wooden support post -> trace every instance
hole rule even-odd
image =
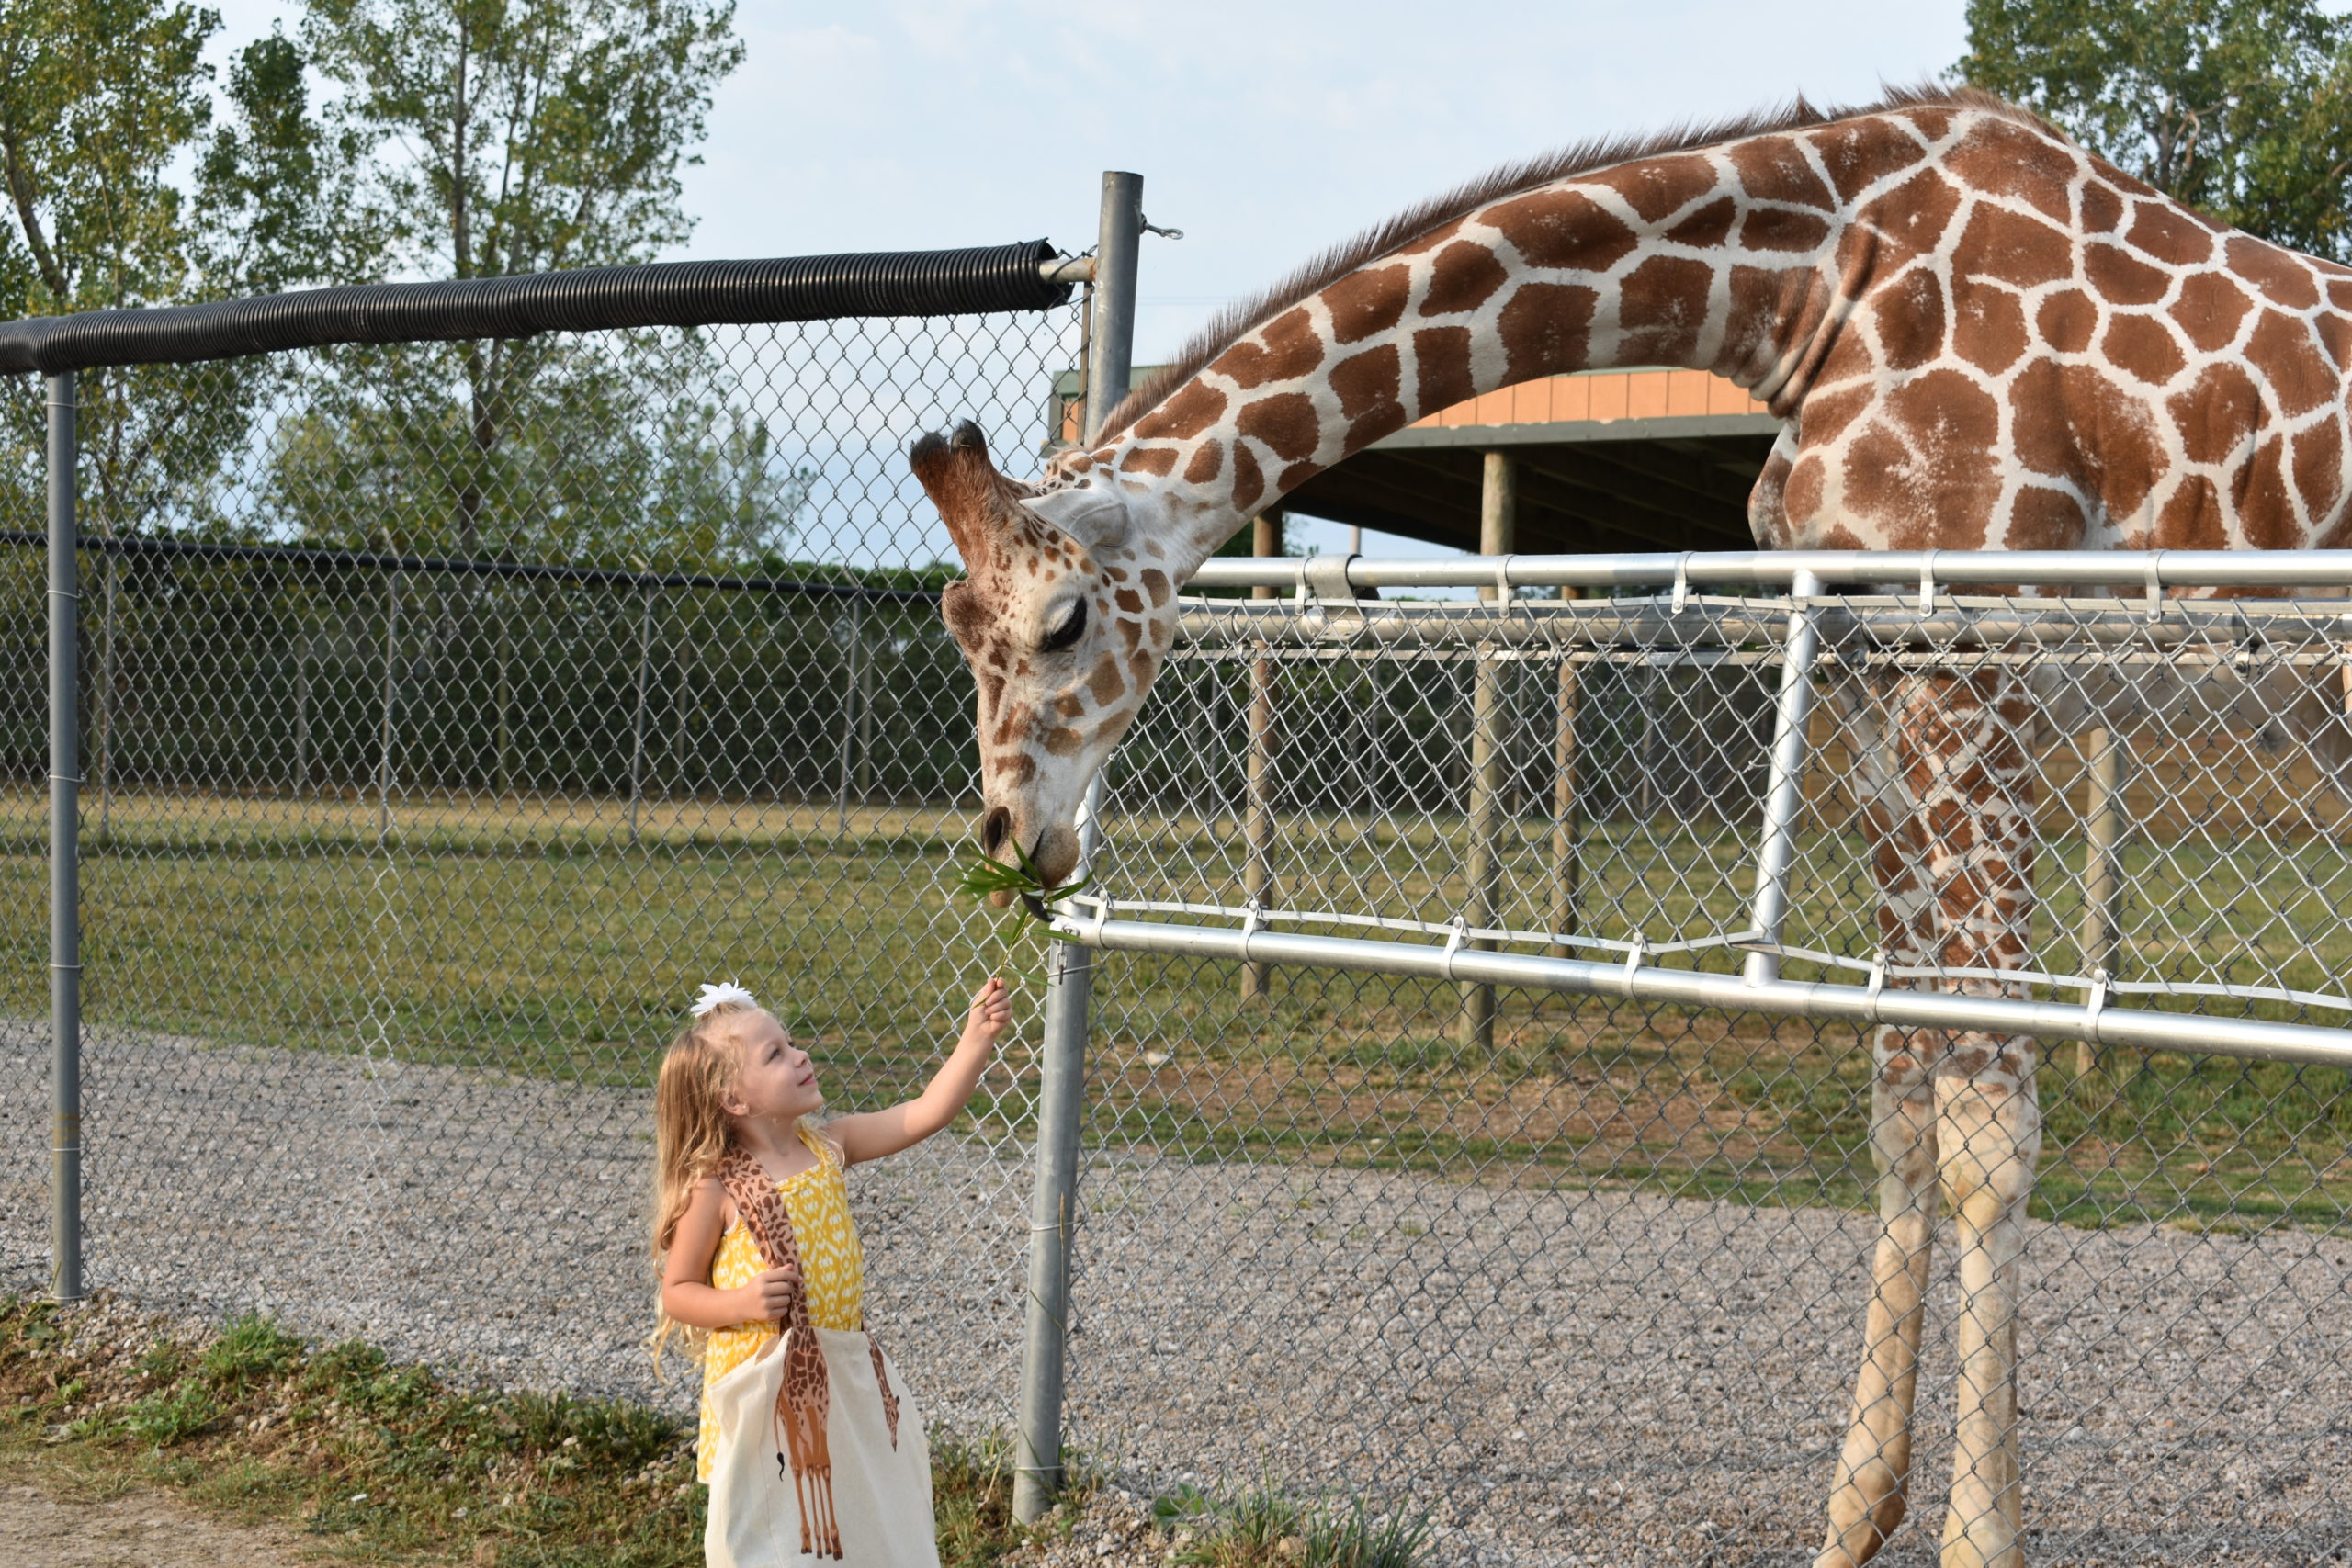
[[[1502,862],[1502,794],[1507,773],[1507,655],[1500,641],[1480,643],[1474,654],[1472,734],[1466,795],[1468,839],[1464,918],[1472,928],[1493,926],[1497,919]],[[1517,490],[1516,462],[1507,451],[1485,453],[1481,495],[1480,554],[1505,556],[1514,549]],[[1492,1048],[1495,990],[1489,985],[1464,983],[1460,988],[1459,1040],[1466,1051]],[[1480,597],[1500,609],[1504,594],[1500,587],[1483,587]],[[1492,942],[1476,942],[1475,946],[1491,948]]]
[[[1247,753],[1245,762],[1245,897],[1267,906],[1274,901],[1272,859],[1273,831],[1276,662],[1271,658],[1259,658],[1250,666]],[[1279,512],[1269,512],[1253,519],[1253,555],[1277,558],[1283,553],[1283,519]],[[1265,997],[1270,989],[1270,964],[1253,962],[1242,964],[1239,996],[1244,1002]],[[1270,600],[1278,597],[1275,588],[1261,586],[1253,590],[1253,598]]]
[[[2086,839],[2080,942],[2084,970],[2104,969],[2111,978],[2119,976],[2122,952],[2122,853],[2124,806],[2123,794],[2128,775],[2125,749],[2114,729],[2098,727],[2086,732]],[[2087,1079],[2098,1065],[2098,1049],[2092,1042],[2076,1043],[2077,1077]]]
[[[1580,699],[1580,671],[1564,650],[1558,663],[1555,699],[1551,848],[1553,906],[1550,930],[1562,936],[1578,934],[1581,871],[1580,815],[1577,770],[1577,723]],[[1562,959],[1576,956],[1576,952],[1565,943],[1551,944],[1549,955]],[[1579,591],[1565,586],[1559,591],[1562,601],[1574,601]]]

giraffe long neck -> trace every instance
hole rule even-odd
[[[1838,312],[1890,243],[1899,247],[1905,173],[1929,160],[1964,116],[1885,114],[1811,132],[1769,135],[1618,165],[1499,198],[1367,263],[1250,330],[1141,417],[1071,467],[1102,471],[1166,507],[1159,526],[1182,536],[1197,562],[1254,513],[1357,451],[1445,407],[1512,384],[1572,371],[1636,365],[1710,369],[1751,389],[1784,415],[1798,401]]]

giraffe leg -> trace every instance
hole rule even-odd
[[[1937,1111],[1943,1182],[1955,1214],[1958,1269],[1962,1293],[1958,1326],[1960,1366],[1953,1483],[1942,1543],[1942,1568],[2022,1568],[2016,1325],[2023,1224],[2040,1144],[2040,1118],[2032,1087],[2033,1042],[2019,1038],[2007,1041],[1995,1057],[1996,1069],[1973,1078],[1950,1077],[1939,1083]]]
[[[1873,1263],[1873,1288],[1865,1316],[1863,1355],[1846,1438],[1829,1496],[1826,1534],[1815,1568],[1858,1568],[1874,1556],[1905,1514],[1912,1449],[1911,1431],[1926,1282],[1939,1195],[1934,1096],[1901,1032],[1883,1027],[1875,1032],[1871,1134],[1882,1227]]]

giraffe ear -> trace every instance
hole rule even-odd
[[[1035,515],[1062,530],[1090,550],[1125,543],[1132,526],[1125,498],[1114,487],[1085,484],[1040,495],[1024,503]]]

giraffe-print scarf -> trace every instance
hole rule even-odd
[[[787,1471],[801,1500],[802,1551],[839,1559],[843,1556],[833,1506],[830,1453],[826,1432],[831,1401],[830,1378],[808,1306],[808,1282],[787,1207],[777,1186],[756,1160],[735,1149],[721,1161],[717,1173],[769,1269],[792,1268],[799,1281],[776,1325],[784,1342],[779,1352],[786,1358],[775,1412],[780,1438],[779,1481]],[[888,1383],[879,1346],[869,1331],[866,1337],[892,1446],[897,1445],[899,1402]]]

